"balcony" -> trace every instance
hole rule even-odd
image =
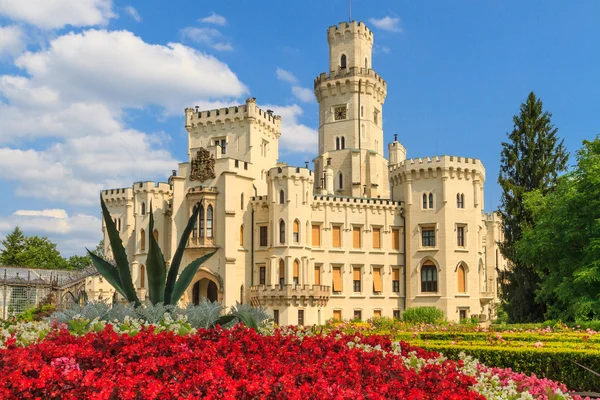
[[[495,299],[495,295],[493,292],[481,291],[479,297],[480,298],[480,302],[482,305],[486,305],[487,304]]]
[[[297,285],[287,284],[285,285],[264,285],[252,286],[250,289],[250,299],[253,305],[258,306],[292,305],[297,306],[325,306],[329,299],[331,292],[330,286],[318,285]]]

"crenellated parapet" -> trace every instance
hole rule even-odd
[[[485,182],[485,169],[482,163],[479,159],[465,157],[447,156],[436,156],[432,157],[407,159],[389,167],[389,178],[392,186],[403,183],[408,180],[425,179],[439,179],[443,177],[453,179],[461,179]]]
[[[314,81],[314,92],[319,102],[323,99],[327,97],[345,93],[359,93],[359,81],[361,81],[360,88],[361,94],[373,96],[378,102],[383,103],[387,94],[387,84],[385,80],[372,69],[360,67],[349,67],[351,68],[340,69],[326,73],[321,73]]]
[[[352,40],[358,37],[367,41],[373,44],[373,33],[362,21],[352,21],[350,22],[342,22],[337,25],[330,26],[327,31],[328,35],[328,42],[333,45],[335,42]]]
[[[168,195],[172,194],[172,186],[168,183],[162,182],[158,182],[146,181],[144,182],[138,182],[134,183],[133,188],[134,193],[137,194],[145,193],[152,194],[168,194]]]
[[[128,188],[122,188],[103,190],[101,193],[104,200],[107,204],[114,203],[124,202],[133,199],[133,187]]]
[[[336,207],[361,208],[375,210],[384,210],[402,212],[402,202],[389,199],[371,198],[365,198],[351,197],[327,195],[317,195],[313,197],[312,208],[319,209],[325,207]]]
[[[287,179],[292,180],[305,180],[312,184],[314,180],[314,176],[312,170],[307,168],[290,166],[284,165],[286,166],[282,166],[271,168],[267,173],[267,181],[274,181]]]

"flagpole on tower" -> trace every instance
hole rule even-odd
[[[348,0],[349,16],[349,22],[353,21],[352,20],[351,13],[352,10],[351,7],[352,9],[351,4],[351,0]]]

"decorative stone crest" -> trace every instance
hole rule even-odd
[[[205,148],[201,147],[197,152],[195,158],[191,160],[191,165],[190,180],[194,180],[203,181],[207,179],[215,178],[215,160],[212,154]]]

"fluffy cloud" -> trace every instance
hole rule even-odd
[[[90,30],[80,33],[71,33],[54,39],[46,51],[28,52],[17,58],[16,65],[30,74],[33,85],[58,89],[65,101],[99,101],[119,107],[141,107],[149,105],[156,105],[180,114],[182,108],[198,97],[207,99],[239,96],[247,92],[247,88],[227,66],[217,59],[180,44],[172,43],[167,46],[149,44],[129,31]]]
[[[399,23],[401,22],[399,17],[386,16],[380,19],[374,18],[369,18],[369,22],[378,29],[390,32],[403,32],[402,28]]]
[[[222,33],[218,30],[214,28],[200,27],[202,28],[194,27],[185,27],[180,32],[183,38],[189,39],[197,43],[208,46],[218,51],[232,51],[233,47],[230,43],[222,41]]]
[[[298,86],[293,86],[292,89],[294,96],[303,102],[310,103],[315,101],[315,97],[312,90]]]
[[[47,236],[54,242],[58,243],[58,248],[64,257],[76,254],[81,255],[85,253],[85,247],[93,249],[99,242],[102,238],[101,225],[101,220],[97,217],[84,214],[77,214],[70,216],[65,209],[46,209],[42,210],[17,210],[11,216],[0,218],[0,237],[4,237],[14,229],[17,225],[23,230],[26,235],[34,235]]]
[[[280,80],[291,83],[295,83],[297,82],[297,78],[290,72],[286,70],[279,67],[277,67],[276,72],[277,79]]]
[[[13,20],[24,22],[43,29],[57,29],[69,25],[79,27],[88,26],[105,25],[110,19],[116,17],[112,10],[112,0],[44,0],[0,0],[0,14]]]
[[[274,113],[282,117],[282,127],[281,125],[282,134],[279,141],[280,152],[295,153],[317,153],[318,134],[316,130],[300,123],[298,120],[303,113],[302,108],[295,104],[290,106],[267,105],[261,105],[261,108],[274,110]]]
[[[227,23],[227,19],[223,16],[217,14],[213,12],[211,12],[209,16],[200,19],[199,21],[205,23],[214,24],[220,26],[225,26]]]
[[[12,25],[13,26],[0,26],[0,59],[4,58],[8,56],[12,56],[16,55],[22,51],[25,47],[24,33],[20,27]]]
[[[127,6],[125,9],[125,12],[133,19],[137,22],[141,22],[142,20],[141,16],[135,8],[131,6]]]

